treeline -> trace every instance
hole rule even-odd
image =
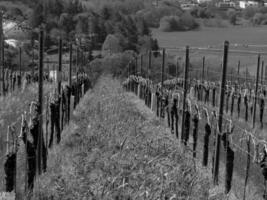
[[[55,38],[60,36],[66,40],[77,40],[89,49],[100,49],[102,46],[108,35],[113,35],[117,38],[122,49],[122,51],[129,50],[140,51],[145,41],[150,44],[146,48],[151,49],[154,44],[155,46],[155,41],[152,40],[149,28],[145,20],[135,14],[140,8],[141,10],[144,6],[141,0],[133,1],[128,0],[122,1],[118,0],[112,1],[105,0],[97,1],[63,0],[48,0],[44,3],[42,0],[34,6],[31,18],[30,19],[30,23],[33,28],[39,27],[42,23],[46,24],[45,30],[49,35],[50,40],[47,41],[47,44],[53,44]]]
[[[104,50],[104,52],[113,53],[122,52],[126,50],[132,50],[138,53],[143,51],[154,50],[158,50],[158,45],[157,40],[153,39],[146,20],[135,13],[145,8],[143,0],[116,0],[112,1],[106,0],[92,0],[90,1],[80,0],[13,0],[0,2],[0,6],[5,12],[6,17],[15,19],[20,24],[21,22],[26,23],[30,30],[26,30],[26,39],[32,42],[23,45],[23,49],[25,60],[30,61],[33,54],[32,48],[33,42],[38,40],[38,28],[43,24],[45,24],[44,28],[46,37],[45,46],[45,50],[57,48],[59,36],[65,41],[74,41],[82,47],[85,52],[90,52],[90,60],[92,59],[92,50]],[[18,55],[18,51],[13,49],[11,55],[7,55],[6,59],[14,60]],[[38,45],[34,47],[37,51]],[[37,54],[34,55],[36,59]]]

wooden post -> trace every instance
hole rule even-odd
[[[31,71],[32,75],[32,79],[33,79],[34,73],[34,65],[35,61],[34,63],[35,56],[34,49],[34,41],[33,39],[33,44],[32,49],[33,47],[32,61],[33,66],[32,67],[32,73]]]
[[[208,81],[209,76],[208,72],[209,68],[208,66],[206,69],[206,78]]]
[[[176,69],[176,79],[178,79],[178,72],[179,62],[179,58],[177,58]]]
[[[22,51],[20,46],[19,49],[19,74],[21,78],[22,63]]]
[[[260,60],[261,58],[259,54],[258,56],[257,69],[256,80],[256,84],[254,100],[253,111],[252,126],[254,130],[255,126],[256,118],[256,114],[257,96],[259,80],[260,66]],[[244,186],[243,199],[244,200],[246,199],[246,188],[248,181],[249,174],[250,162],[250,155],[248,152],[247,157],[247,162],[246,173]],[[249,139],[248,148],[251,148],[249,147],[250,143],[250,138],[251,140],[250,136]],[[250,150],[247,151],[250,152]]]
[[[27,194],[28,186],[28,157],[26,153],[25,154],[25,176],[24,174],[25,178],[25,182],[24,189],[25,194]],[[22,118],[22,122],[24,122],[26,114],[26,112],[25,110]],[[29,140],[28,139],[28,136],[29,135],[25,134],[25,141]],[[28,146],[26,141],[25,146],[25,151],[27,151]],[[22,132],[22,126],[21,128],[21,134]]]
[[[6,150],[6,154],[9,154],[9,142],[10,144],[9,139],[9,127],[8,125],[7,136],[7,141],[6,145],[7,143],[6,148],[7,146]]]
[[[264,61],[262,61],[261,75],[261,85],[263,85],[263,81],[264,69]]]
[[[248,73],[248,68],[246,68],[245,78],[245,82],[247,85]]]
[[[257,96],[258,91],[259,77],[260,65],[260,61],[261,57],[262,56],[258,55],[257,71],[256,80],[256,86],[255,91],[254,102],[253,117],[252,126],[253,124],[253,130],[255,127],[256,111],[257,107],[256,104],[257,106],[257,101],[258,97],[257,99],[258,94]]]
[[[164,80],[164,73],[165,69],[164,71],[165,65],[165,49],[163,49],[162,61],[162,65],[161,78],[161,95],[163,99],[163,94]],[[161,98],[160,103],[160,109],[161,107],[160,112],[160,117],[162,116],[162,112],[164,112],[163,107],[163,102]]]
[[[163,49],[162,61],[162,65],[161,80],[161,94],[163,94],[164,79],[164,75],[165,61],[165,49]]]
[[[60,96],[61,92],[61,80],[62,76],[61,78],[62,74],[61,75],[62,71],[62,40],[60,37],[59,42],[59,48],[58,52],[59,50],[58,54],[59,53],[58,68],[58,93]]]
[[[72,61],[73,63],[72,54],[72,43],[70,43],[69,46],[69,77],[68,82],[70,88],[72,85]]]
[[[37,153],[37,173],[40,174],[42,173],[42,151],[43,151],[42,147],[43,142],[42,127],[42,115],[43,91],[43,62],[44,46],[43,48],[44,42],[44,32],[43,28],[40,28],[39,43],[39,75],[38,79],[39,83],[39,89],[38,93],[39,93],[38,99],[39,107],[38,113],[39,119],[38,136]]]
[[[73,62],[72,55],[72,43],[70,43],[69,46],[69,72],[68,83],[71,90],[72,84],[72,60]],[[68,116],[67,115],[68,120],[68,124],[70,120],[70,115],[71,109],[70,111],[71,103],[71,99],[67,100],[69,101],[68,104],[68,112],[67,110]]]
[[[233,84],[233,76],[234,70],[235,69],[231,68],[231,84]]]
[[[17,136],[13,135],[13,144],[14,144],[13,148],[15,152],[15,161],[14,166],[15,164],[14,169],[15,167],[14,172],[14,186],[15,200],[19,199],[17,197],[17,150],[18,146],[17,148],[18,145]]]
[[[78,70],[78,66],[79,52],[78,46],[77,44],[76,51],[76,71],[75,69],[76,76],[77,76]],[[75,77],[77,78],[79,77]]]
[[[5,87],[4,76],[5,78],[4,73],[4,43],[3,28],[3,14],[1,10],[0,13],[0,63],[2,70],[2,94],[5,95]]]
[[[143,55],[141,53],[140,58],[140,74],[138,75],[142,76],[142,72],[143,62]]]
[[[184,75],[183,92],[184,92],[183,97],[183,105],[182,116],[182,120],[181,137],[181,143],[183,142],[184,138],[184,129],[185,113],[186,100],[187,92],[187,81],[188,77],[189,63],[189,46],[186,46],[186,51],[185,64]]]
[[[48,64],[47,63],[47,68],[48,78],[49,76],[50,70],[50,66],[49,61],[50,63],[49,58],[47,58]]]
[[[204,80],[205,64],[205,55],[202,59],[202,76],[201,80],[202,78],[202,84]]]
[[[59,113],[60,121],[60,131],[64,130],[63,129],[63,123],[61,119],[62,119],[62,115],[63,115],[61,107],[62,105],[61,93],[61,89],[62,73],[62,39],[60,36],[59,41],[59,47],[58,52],[59,56],[58,65],[58,72],[57,70],[58,78],[58,95],[60,96],[59,101],[59,105],[60,109]]]
[[[147,72],[148,71],[147,77],[149,80],[151,75],[151,71],[152,57],[152,53],[150,49],[149,53],[148,62],[148,68]]]
[[[224,102],[225,86],[226,82],[227,66],[228,55],[229,43],[228,41],[225,41],[224,46],[223,65],[221,81],[220,92],[220,100],[218,125],[219,131],[217,131],[216,136],[216,146],[215,150],[216,150],[215,154],[214,169],[214,174],[213,179],[214,185],[218,185],[219,168],[220,154],[220,146],[222,129],[223,113]]]
[[[127,68],[127,75],[129,81],[130,73],[130,64],[132,61],[128,63]],[[131,89],[131,85],[130,81],[127,85],[127,91],[128,93]]]
[[[135,59],[135,63],[133,73],[135,76],[137,74],[138,64],[138,57],[136,55]]]
[[[238,77],[238,85],[240,81],[239,75],[240,77],[240,59],[238,62],[238,71],[237,69]]]

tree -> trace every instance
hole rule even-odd
[[[237,19],[237,14],[235,10],[231,9],[230,8],[227,12],[227,15],[231,24],[236,25]]]
[[[262,24],[261,23],[264,19],[264,14],[260,13],[256,13],[253,18],[252,20],[253,24],[258,25]]]
[[[63,13],[60,15],[59,22],[59,28],[65,31],[67,33],[65,34],[70,34],[72,30],[73,31],[75,29],[75,25],[73,19],[73,17],[68,13]]]
[[[30,23],[33,28],[35,28],[39,26],[40,24],[44,22],[43,9],[43,4],[39,3],[37,3],[33,10],[33,12],[30,18]]]
[[[118,36],[112,35],[108,35],[105,41],[102,46],[102,51],[104,55],[106,55],[110,53],[115,53],[122,52],[123,50],[123,46],[121,46],[120,39],[119,40]]]
[[[148,26],[147,22],[142,18],[138,18],[137,21],[137,26],[139,35],[143,36],[144,35],[150,35],[151,33]]]
[[[100,13],[100,14],[103,19],[104,21],[105,19],[105,21],[110,19],[112,15],[113,10],[111,9],[113,8],[111,8],[106,5],[105,5],[101,8]]]

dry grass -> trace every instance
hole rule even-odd
[[[158,120],[153,118],[147,119],[144,113],[139,112],[132,102],[132,96],[123,92],[119,82],[115,81],[108,77],[102,77],[92,92],[87,93],[75,112],[75,118],[68,128],[63,132],[63,140],[60,146],[55,147],[49,154],[49,165],[48,172],[38,179],[36,185],[34,195],[34,199],[135,199],[170,199],[174,200],[183,199],[201,199],[205,200],[208,199],[210,185],[207,177],[204,177],[195,167],[194,161],[178,147],[178,142],[167,135],[167,131]]]

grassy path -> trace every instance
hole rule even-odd
[[[124,92],[119,82],[108,77],[101,77],[93,90],[87,93],[74,113],[73,121],[63,132],[63,138],[62,143],[49,152],[48,172],[37,180],[33,199],[51,199],[88,199],[152,199],[168,199],[177,200],[181,199],[204,200],[209,200],[223,199],[222,188],[212,188],[208,170],[202,169],[198,162],[194,161],[189,154],[179,148],[179,142],[175,140],[163,123],[159,121],[149,109],[145,107],[144,103],[132,94]]]

